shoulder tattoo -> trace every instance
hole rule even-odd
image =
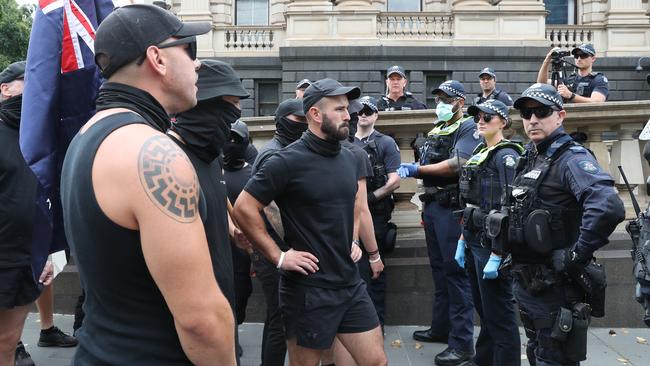
[[[197,175],[192,171],[191,179],[187,178],[188,174],[184,171],[193,165],[184,153],[172,140],[164,136],[155,136],[148,139],[141,148],[138,160],[138,170],[141,183],[148,197],[156,207],[174,220],[185,223],[193,222],[198,217],[199,197],[200,190]]]

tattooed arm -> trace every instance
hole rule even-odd
[[[181,149],[167,137],[143,125],[130,125],[117,130],[107,137],[99,148],[93,167],[93,185],[98,202],[107,216],[117,224],[140,232],[142,250],[148,269],[161,292],[173,316],[176,329],[183,350],[192,363],[200,365],[214,364],[214,360],[220,360],[220,364],[235,365],[234,342],[234,319],[228,302],[217,285],[212,266],[203,224],[199,217],[199,189],[198,180],[190,161]]]
[[[284,239],[284,230],[281,218],[280,210],[276,203],[273,200],[269,205],[264,208],[263,211],[268,221],[271,225],[276,234],[282,239]]]

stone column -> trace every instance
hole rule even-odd
[[[622,56],[631,54],[642,55],[650,55],[650,21],[646,14],[647,10],[644,6],[641,0],[609,0],[607,9],[605,13],[606,18],[605,23],[607,35],[607,56]]]
[[[608,144],[603,141],[602,137],[602,133],[611,130],[606,126],[590,126],[588,127],[582,127],[578,128],[578,131],[583,132],[587,134],[588,138],[586,145],[596,156],[598,162],[602,168],[606,171],[611,174],[610,168],[610,154]]]
[[[270,0],[270,15],[269,24],[274,25],[286,24],[285,16],[285,12],[290,1],[291,0]]]

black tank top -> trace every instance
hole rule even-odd
[[[103,213],[96,199],[92,183],[92,167],[97,150],[105,138],[120,127],[137,123],[146,124],[145,119],[134,113],[126,112],[109,116],[99,121],[84,132],[77,134],[69,146],[63,166],[61,182],[61,195],[66,236],[75,256],[86,299],[83,308],[86,314],[82,327],[77,333],[79,344],[72,365],[180,365],[191,364],[182,349],[175,329],[172,315],[160,291],[156,285],[146,265],[142,251],[139,231],[127,229],[116,224]]]

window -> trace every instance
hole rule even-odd
[[[388,0],[387,7],[387,11],[392,12],[419,12],[421,9],[421,4],[420,0]]]
[[[546,24],[576,24],[576,0],[544,0],[545,5],[546,9],[549,13],[546,19]]]
[[[425,88],[424,92],[426,96],[425,104],[426,104],[428,109],[435,109],[435,101],[434,103],[435,96],[430,92],[435,88],[445,81],[449,79],[447,74],[443,73],[426,73],[425,76]]]
[[[270,116],[274,115],[279,103],[280,95],[280,80],[265,80],[263,81],[258,81],[256,88],[256,116]]]
[[[236,25],[268,25],[269,21],[269,0],[235,0],[236,12],[236,20],[235,18]]]

